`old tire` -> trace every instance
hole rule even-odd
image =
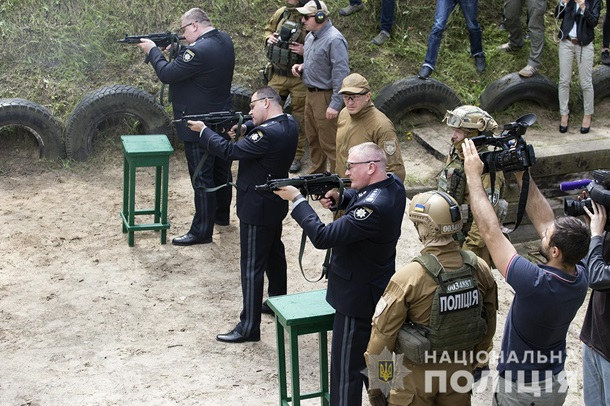
[[[444,116],[447,110],[450,110],[462,104],[458,95],[449,87],[443,83],[433,79],[423,80],[415,76],[401,79],[380,89],[374,101],[375,106],[385,114],[395,124],[410,112],[418,110],[426,110],[432,113],[439,118]]]
[[[481,108],[490,113],[504,110],[511,105],[517,102],[526,101],[534,102],[542,107],[557,110],[559,105],[558,100],[558,91],[557,84],[543,75],[537,74],[529,78],[523,78],[517,73],[510,73],[490,84],[481,95],[479,99]]]
[[[174,131],[169,117],[165,110],[155,99],[152,95],[140,89],[126,85],[112,85],[95,90],[84,97],[73,110],[66,123],[66,151],[68,157],[78,161],[83,161],[89,158],[93,153],[92,147],[93,137],[100,128],[108,124],[108,119],[118,116],[127,116],[138,121],[138,134],[165,134],[172,142],[174,137]]]
[[[65,148],[63,138],[63,129],[61,125],[46,108],[38,104],[24,99],[16,98],[8,98],[4,99],[0,99],[0,128],[12,126],[20,127],[24,129],[34,136],[38,145],[40,159],[41,158],[53,159],[65,157]]]
[[[604,99],[610,95],[610,67],[605,65],[602,65],[595,67],[592,73],[592,81],[594,89],[594,102],[596,103]]]
[[[249,106],[252,94],[252,91],[244,87],[237,85],[231,85],[231,90],[232,102],[234,111],[243,113],[244,114],[248,114],[250,110],[250,106]]]

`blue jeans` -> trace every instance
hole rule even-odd
[[[394,19],[395,11],[395,0],[381,0],[382,6],[381,10],[380,25],[380,30],[390,33],[392,28]],[[362,0],[350,0],[350,5],[358,5],[362,4]]]
[[[586,406],[606,406],[610,405],[610,363],[598,353],[583,343],[582,347],[583,369],[583,393],[584,401]]]
[[[469,34],[471,56],[475,56],[483,54],[482,39],[482,31],[478,21],[478,0],[437,0],[433,26],[428,39],[428,45],[424,65],[434,68],[437,58],[443,33],[446,27],[446,24],[451,13],[457,4],[459,4],[465,19]]]

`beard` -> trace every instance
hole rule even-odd
[[[544,257],[547,262],[548,262],[548,250],[545,250],[541,242],[538,248],[538,253],[543,257]]]

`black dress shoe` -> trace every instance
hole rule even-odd
[[[215,219],[215,224],[221,226],[229,226],[230,224],[230,220]]]
[[[562,133],[566,133],[568,131],[568,127],[567,125],[565,126],[560,125],[559,128],[559,132]]]
[[[586,134],[589,133],[590,129],[590,127],[581,127],[580,129],[580,133],[582,134]]]
[[[418,74],[418,77],[421,79],[427,79],[432,73],[433,69],[426,65],[423,65]]]
[[[198,238],[194,235],[190,233],[188,233],[184,235],[179,237],[175,237],[172,241],[173,246],[174,245],[181,246],[187,246],[199,244],[204,244],[211,243],[213,239],[206,240],[202,240]]]
[[[485,56],[483,55],[478,55],[473,58],[475,58],[475,62],[476,68],[478,73],[482,73],[485,69],[486,67],[486,63]]]
[[[291,173],[295,173],[300,171],[302,167],[301,162],[298,160],[294,160],[291,165],[289,169],[290,174]]]
[[[272,315],[274,315],[274,313],[267,303],[266,299],[262,304],[261,309],[261,313]]]
[[[258,335],[248,337],[243,335],[235,329],[230,332],[225,334],[220,334],[216,336],[216,340],[223,342],[232,343],[255,342],[260,341],[260,334]]]

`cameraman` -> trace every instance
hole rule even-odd
[[[547,261],[546,265],[533,263],[519,255],[508,239],[504,237],[492,206],[489,202],[480,179],[484,166],[472,141],[466,139],[463,145],[466,173],[471,196],[471,209],[485,243],[498,270],[514,290],[515,294],[505,325],[498,365],[499,377],[494,396],[494,404],[563,404],[567,394],[567,382],[564,370],[566,355],[566,336],[570,324],[584,300],[587,292],[587,273],[582,259],[587,253],[590,240],[590,231],[581,219],[565,216],[554,218],[553,210],[534,182],[530,180],[526,211],[541,238],[539,252]],[[516,172],[517,184],[522,185],[524,172]]]
[[[610,253],[610,233],[604,232],[604,228],[607,220],[605,207],[592,201],[592,212],[584,205],[584,209],[591,220],[590,225],[592,236],[588,254],[585,260],[586,268],[588,272],[589,286],[592,290],[590,299],[580,336],[582,342],[583,372],[583,392],[585,405],[610,405],[610,342],[607,338],[610,331],[610,323],[608,319],[610,312]]]
[[[464,158],[461,147],[465,139],[481,135],[484,132],[492,133],[498,126],[495,120],[486,112],[478,107],[469,105],[464,105],[447,112],[443,120],[453,131],[451,139],[452,147],[447,159],[445,167],[439,176],[438,189],[451,195],[461,207],[464,226],[462,230],[456,234],[456,238],[463,249],[471,251],[486,261],[488,265],[493,266],[489,253],[469,210],[470,196],[464,172]],[[496,172],[494,186],[492,186],[490,174],[483,174],[482,180],[488,199],[496,209],[501,223],[505,216],[507,204],[501,197],[505,182],[503,172]],[[487,146],[483,145],[478,148],[480,151],[487,150]]]

